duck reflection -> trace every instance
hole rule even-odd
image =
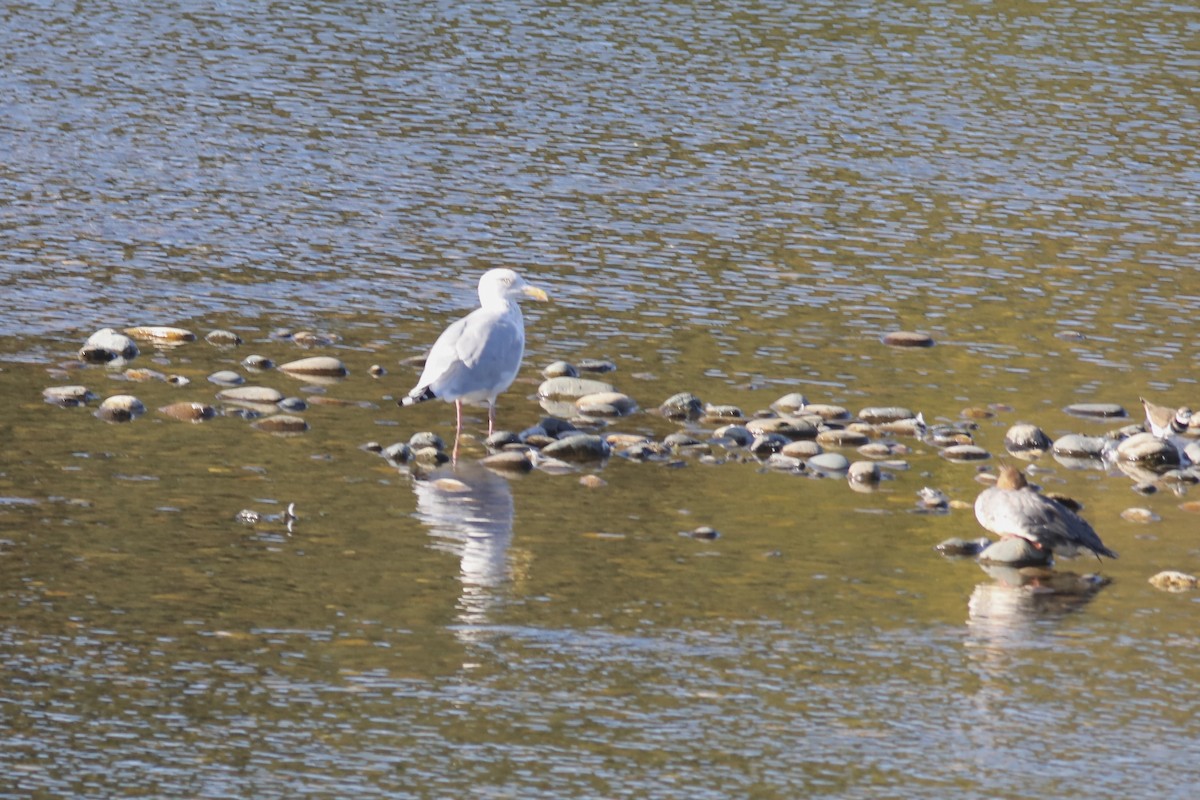
[[[499,602],[513,572],[507,552],[513,536],[514,506],[511,490],[505,478],[475,463],[461,463],[419,476],[415,476],[412,484],[417,500],[417,516],[428,527],[434,549],[454,555],[459,559],[461,590],[456,618],[463,627],[459,637],[474,638],[478,626],[486,624],[489,611]]]
[[[968,602],[968,627],[975,643],[995,645],[1027,643],[1033,626],[1041,621],[1059,619],[1084,607],[1111,580],[1100,575],[1090,574],[1085,575],[1042,567],[1018,567],[981,563],[980,567],[994,580],[976,585]]]

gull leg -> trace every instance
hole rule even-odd
[[[452,456],[452,465],[456,465],[458,456],[459,442],[462,426],[462,400],[455,400],[456,414],[456,432]]]
[[[495,411],[495,406],[494,402],[489,402],[489,423],[488,434],[490,438],[494,431]]]

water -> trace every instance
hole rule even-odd
[[[979,535],[971,513],[912,514],[923,485],[969,502],[979,490],[973,466],[948,463],[923,444],[875,495],[736,463],[674,467],[612,460],[595,490],[571,475],[503,478],[462,465],[459,491],[411,477],[361,448],[427,430],[453,435],[452,408],[393,406],[416,375],[402,364],[472,303],[476,275],[493,264],[517,265],[555,300],[527,308],[528,354],[520,382],[501,399],[500,424],[518,429],[537,421],[536,370],[555,358],[610,357],[617,385],[649,409],[680,388],[754,412],[790,390],[853,408],[898,403],[950,421],[967,406],[1011,406],[981,424],[976,441],[999,455],[1006,426],[1025,419],[1055,435],[1109,429],[1062,413],[1067,403],[1103,399],[1136,411],[1138,395],[1195,407],[1196,207],[1195,11],[1168,3],[889,3],[319,4],[156,3],[153,7],[15,2],[0,10],[0,394],[0,619],[5,676],[0,796],[847,797],[1188,796],[1197,779],[1195,599],[1155,592],[1145,580],[1160,569],[1200,570],[1195,518],[1169,490],[1141,498],[1125,477],[1046,464],[1038,482],[1076,496],[1119,562],[1066,562],[1063,573],[1100,571],[1113,582],[1068,597],[1012,590],[968,561],[942,561],[931,548],[946,537]],[[305,328],[333,334],[351,377],[321,390],[275,373],[255,379],[294,394],[354,402],[310,407],[306,435],[271,437],[230,416],[192,427],[153,412],[172,400],[213,400],[206,376],[256,351],[281,362],[308,354],[276,333]],[[134,365],[189,377],[189,387],[122,381],[118,370],[64,366],[96,327],[155,323],[237,330],[242,348],[145,349]],[[66,381],[141,396],[152,412],[122,427],[40,402],[42,388]],[[882,347],[880,334],[900,328],[928,330],[939,344],[921,352]],[[615,427],[660,435],[677,427],[644,413]],[[1140,526],[1118,516],[1135,504],[1163,519]],[[722,532],[713,542],[678,535],[702,524]],[[256,526],[234,521],[242,508],[264,515]],[[299,517],[289,533],[281,514],[294,501]]]

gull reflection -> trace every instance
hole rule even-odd
[[[462,627],[459,637],[473,641],[488,619],[488,613],[499,601],[513,571],[507,555],[513,532],[514,506],[511,490],[505,478],[475,463],[461,463],[414,478],[413,487],[417,500],[417,516],[428,527],[434,549],[454,555],[459,559],[461,588],[457,618]]]

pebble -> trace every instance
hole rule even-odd
[[[908,436],[918,438],[923,438],[927,431],[927,427],[922,416],[919,414],[915,417],[881,423],[876,426],[879,431],[884,433]]]
[[[278,390],[270,387],[252,386],[239,386],[225,389],[218,392],[216,396],[219,400],[236,403],[258,405],[268,405],[272,406],[284,399],[284,395]]]
[[[277,403],[279,409],[292,413],[298,413],[307,410],[309,404],[303,398],[292,396],[284,398]],[[313,397],[313,402],[320,400],[324,400],[329,404],[339,404],[330,398]]]
[[[886,345],[900,347],[931,347],[934,343],[932,336],[926,333],[907,331],[895,331],[887,333],[883,336],[881,341]]]
[[[129,395],[113,395],[103,400],[94,415],[105,421],[114,423],[131,421],[145,413],[146,409],[143,403],[136,397]]]
[[[177,420],[196,423],[210,420],[218,414],[213,406],[200,402],[179,402],[157,408],[159,413]]]
[[[1181,592],[1196,588],[1200,581],[1196,576],[1177,571],[1162,571],[1151,577],[1148,582],[1156,589],[1173,592]]]
[[[852,484],[867,485],[874,485],[880,482],[882,474],[880,469],[877,463],[869,461],[857,461],[850,464],[847,473],[847,478]]]
[[[46,402],[63,407],[75,407],[89,403],[98,397],[86,387],[81,385],[64,385],[49,387],[43,390],[43,397]]]
[[[1026,423],[1019,423],[1010,427],[1005,435],[1004,442],[1006,450],[1011,454],[1023,457],[1037,457],[1050,450],[1053,446],[1052,442],[1042,429],[1035,425]]]
[[[803,408],[804,414],[818,416],[823,420],[828,421],[849,420],[851,417],[849,410],[841,406],[829,404],[808,404]]]
[[[799,472],[803,471],[805,468],[804,462],[800,459],[795,457],[785,455],[780,452],[775,452],[770,454],[764,463],[767,468],[778,471]]]
[[[961,410],[960,414],[963,418],[971,420],[980,420],[989,419],[995,416],[995,412],[991,409],[979,407],[969,407]]]
[[[92,333],[78,353],[79,358],[83,361],[91,363],[107,363],[119,359],[127,361],[133,359],[139,354],[139,350],[133,339],[111,328],[105,328]]]
[[[713,432],[713,439],[720,441],[727,441],[738,447],[748,447],[754,439],[754,435],[746,426],[738,424],[731,424],[720,427]]]
[[[911,452],[911,448],[903,444],[888,442],[871,442],[858,448],[856,452],[865,457],[875,459],[885,459],[900,455],[906,455]]]
[[[1086,436],[1081,434],[1067,434],[1054,441],[1052,448],[1055,455],[1073,458],[1100,458],[1104,452],[1106,441],[1103,437]]]
[[[342,361],[330,356],[311,356],[286,363],[279,366],[278,370],[287,374],[305,377],[310,376],[328,378],[340,378],[348,375],[348,370]]]
[[[988,563],[1015,566],[1037,566],[1049,564],[1051,558],[1051,552],[1047,549],[1040,549],[1034,546],[1032,542],[1020,537],[1010,536],[1002,539],[985,547],[979,554],[979,561]]]
[[[1120,517],[1126,521],[1142,524],[1146,524],[1161,521],[1161,517],[1150,509],[1138,507],[1133,507],[1122,510]]]
[[[791,440],[777,433],[758,434],[751,443],[748,449],[757,456],[761,457],[780,452]]]
[[[428,466],[437,466],[448,462],[451,459],[441,449],[433,447],[421,447],[412,449],[412,461]]]
[[[808,459],[806,463],[809,469],[828,475],[842,475],[848,472],[850,465],[848,458],[840,453],[827,452],[815,455]]]
[[[945,493],[938,489],[931,487],[924,487],[917,492],[918,498],[918,506],[923,509],[944,510],[949,507],[949,498]]]
[[[896,406],[891,407],[869,407],[861,409],[858,413],[857,418],[870,424],[876,424],[889,423],[916,418],[916,414],[907,408]]]
[[[323,332],[318,332],[303,330],[291,334],[287,336],[292,342],[298,346],[306,349],[317,346],[328,346],[336,343],[341,339],[337,335]]]
[[[517,433],[510,431],[501,430],[494,432],[484,440],[485,447],[493,451],[499,451],[511,445],[519,445],[523,442]]]
[[[1193,513],[1200,513],[1200,501],[1187,501],[1179,505],[1180,509],[1186,512]]]
[[[586,358],[578,361],[576,365],[579,371],[600,374],[617,371],[617,366],[612,360],[602,359]]]
[[[953,462],[962,462],[986,460],[991,458],[991,454],[985,449],[975,445],[963,444],[961,445],[954,445],[945,448],[940,451],[940,455],[944,458]]]
[[[816,442],[824,446],[839,447],[859,447],[868,443],[870,438],[865,434],[855,430],[830,428],[822,431],[816,435]]]
[[[704,408],[704,417],[716,420],[727,419],[743,419],[744,415],[741,408],[733,405],[720,405],[706,404]]]
[[[410,438],[408,444],[411,449],[415,452],[429,448],[439,451],[444,451],[445,447],[444,443],[441,437],[433,432],[426,431],[414,433]]]
[[[394,464],[403,464],[408,462],[412,458],[413,452],[408,443],[398,442],[381,449],[380,453],[383,457]]]
[[[1128,416],[1127,412],[1122,405],[1114,403],[1079,403],[1070,405],[1063,409],[1065,413],[1078,417],[1089,418],[1115,418]]]
[[[719,531],[709,526],[701,526],[692,530],[679,532],[679,535],[691,538],[703,540],[714,540],[720,537]]]
[[[595,434],[575,433],[552,443],[543,448],[541,453],[544,457],[572,462],[598,460],[608,458],[611,454],[611,448],[603,438]]]
[[[165,326],[136,326],[124,329],[125,334],[139,341],[149,341],[159,344],[176,345],[195,341],[196,337],[191,331],[177,327]]]
[[[798,417],[772,417],[768,418],[756,418],[745,423],[745,427],[754,435],[777,434],[790,440],[803,439],[815,439],[818,434],[817,426],[812,422],[806,419]]]
[[[168,377],[163,373],[149,368],[130,368],[125,370],[121,373],[123,378],[133,382],[168,381]]]
[[[603,392],[583,396],[575,401],[575,408],[581,415],[593,417],[618,417],[630,414],[637,410],[637,404],[631,397],[619,392]]]
[[[229,387],[241,385],[245,382],[242,376],[236,372],[231,370],[223,370],[211,374],[207,377],[209,381],[216,384]]]
[[[247,369],[258,371],[265,371],[274,368],[275,364],[271,359],[257,354],[252,354],[242,360],[241,365]]]
[[[704,404],[700,398],[690,392],[682,392],[672,396],[662,403],[659,408],[660,413],[665,417],[676,420],[696,420],[703,414]]]
[[[381,378],[387,374],[387,370],[381,365],[377,364],[373,364],[368,367],[368,374],[374,378]]]
[[[261,431],[278,434],[297,434],[306,432],[309,428],[307,421],[302,418],[289,415],[280,414],[263,418],[252,423],[253,427]]]
[[[1180,465],[1180,453],[1171,443],[1161,440],[1149,433],[1142,432],[1129,437],[1121,441],[1117,446],[1116,451],[1118,459],[1125,462],[1131,462],[1147,467],[1176,466]]]
[[[566,361],[560,360],[547,365],[542,371],[543,377],[547,379],[558,378],[579,378],[579,370],[572,364]]]
[[[820,454],[825,450],[814,440],[796,440],[790,441],[784,445],[780,451],[784,455],[801,459],[807,459]]]
[[[771,408],[779,413],[793,413],[804,409],[808,404],[808,400],[805,395],[798,393],[790,393],[781,397],[771,404]]]
[[[242,339],[237,334],[227,330],[218,329],[209,332],[204,338],[209,344],[220,347],[230,347],[237,346],[242,344]]]
[[[593,474],[588,474],[580,477],[580,484],[586,488],[595,489],[601,488],[607,485],[607,482],[598,476]]]
[[[570,377],[556,377],[545,380],[538,388],[537,395],[540,399],[549,400],[574,400],[588,395],[615,391],[615,387],[608,383],[602,381],[584,378]]]
[[[534,465],[525,451],[502,451],[485,457],[478,462],[489,469],[506,472],[527,472],[532,471]]]

